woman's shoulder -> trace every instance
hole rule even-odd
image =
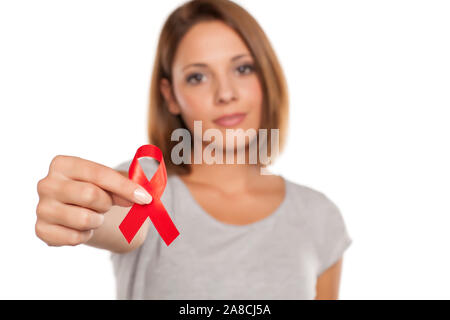
[[[331,202],[330,198],[322,191],[316,188],[306,184],[299,183],[285,177],[283,177],[286,182],[286,186],[292,191],[292,196],[301,201],[305,202],[305,204],[309,204],[324,203]]]
[[[306,184],[299,183],[285,178],[286,184],[289,190],[290,196],[297,209],[308,214],[310,217],[314,217],[318,222],[331,221],[341,224],[343,223],[343,217],[340,209],[334,199],[333,199],[324,191]]]

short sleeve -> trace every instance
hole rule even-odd
[[[338,261],[353,241],[349,234],[342,213],[335,203],[322,193],[320,193],[320,202],[317,206],[316,214],[318,218],[316,238],[318,264],[317,275],[321,274]]]
[[[137,249],[126,253],[118,253],[111,251],[109,256],[112,263],[113,269],[113,273],[115,278],[116,294],[116,299],[121,300],[125,300],[132,299],[133,282],[132,281],[136,269],[138,265],[141,250],[142,246]]]

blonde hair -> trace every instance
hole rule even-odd
[[[187,128],[180,115],[174,115],[169,112],[164,98],[160,90],[160,82],[164,77],[172,84],[172,65],[179,42],[192,26],[199,22],[215,20],[219,20],[233,29],[242,39],[247,46],[255,62],[255,70],[261,83],[263,92],[263,109],[260,129],[267,129],[267,140],[271,141],[271,129],[279,129],[279,152],[283,152],[288,129],[288,96],[286,80],[279,62],[273,49],[266,35],[255,19],[242,7],[229,0],[193,0],[183,4],[172,12],[166,20],[161,30],[154,62],[150,92],[148,120],[148,133],[149,143],[156,145],[161,149],[168,174],[176,173],[181,175],[190,173],[190,165],[183,163],[179,165],[172,163],[171,156],[171,150],[179,141],[171,141],[171,133],[178,128]],[[272,164],[275,158],[271,151],[271,144],[267,144],[267,152]]]

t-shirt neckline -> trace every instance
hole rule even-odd
[[[203,208],[197,201],[192,194],[190,190],[181,178],[176,174],[174,174],[175,178],[181,186],[185,192],[190,201],[195,208],[194,211],[198,211],[204,220],[214,224],[222,228],[230,229],[235,230],[245,230],[257,227],[266,224],[275,219],[280,215],[286,205],[288,201],[289,187],[289,182],[283,175],[279,175],[283,180],[285,188],[285,193],[283,199],[276,209],[270,214],[263,218],[251,223],[240,225],[232,224],[220,221],[207,212]]]

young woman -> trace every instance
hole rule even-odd
[[[151,197],[146,191],[129,179],[127,174],[132,158],[113,168],[80,158],[60,155],[53,158],[48,175],[37,184],[40,199],[37,209],[36,235],[51,246],[84,244],[110,250],[117,283],[117,298],[125,299],[337,299],[342,265],[342,255],[351,243],[342,215],[336,205],[322,193],[309,187],[295,183],[281,176],[261,174],[264,162],[249,163],[247,152],[245,164],[175,163],[172,150],[179,142],[171,139],[174,130],[184,128],[191,133],[191,142],[201,141],[201,152],[211,143],[194,131],[194,121],[200,121],[203,131],[214,129],[225,137],[227,129],[259,130],[268,129],[267,150],[273,163],[276,154],[271,148],[271,129],[279,129],[279,150],[284,148],[288,119],[288,102],[285,78],[275,54],[264,32],[248,12],[233,2],[224,0],[193,0],[179,7],[168,17],[162,29],[157,49],[152,78],[149,112],[149,142],[162,150],[168,174],[167,185],[161,199],[180,234],[168,247],[148,219],[129,245],[118,228],[133,203],[150,203]],[[140,163],[149,180],[160,164],[155,161],[141,158]],[[248,151],[252,138],[246,138],[232,150],[235,157],[242,150]],[[227,145],[214,141],[225,153],[230,151]]]

